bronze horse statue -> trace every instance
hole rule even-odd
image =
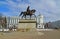
[[[28,5],[27,11],[21,12],[21,14],[19,16],[23,15],[22,18],[25,17],[26,20],[26,16],[29,15],[31,20],[31,17],[33,14],[36,18],[36,15],[34,13],[37,11],[34,9],[30,10]]]

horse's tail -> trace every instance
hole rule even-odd
[[[20,16],[24,13],[22,11],[19,16]]]

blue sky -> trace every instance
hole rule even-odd
[[[21,11],[26,11],[27,6],[29,5],[30,7],[30,9],[36,9],[35,15],[36,14],[37,15],[41,14],[44,15],[44,19],[46,22],[51,21],[53,21],[60,20],[60,0],[0,0],[0,13],[1,13],[6,16],[18,16],[20,12],[21,14]]]

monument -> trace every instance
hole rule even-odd
[[[36,19],[31,19],[32,15],[34,15],[34,17],[36,17],[35,12],[37,11],[34,9],[31,10],[29,9],[30,6],[27,7],[27,10],[23,12],[20,13],[20,15],[19,15],[22,18],[19,20],[18,29],[36,29],[36,24],[37,24]],[[30,19],[27,19],[27,15],[30,16]],[[25,19],[23,19],[23,16]],[[21,16],[22,16],[22,17]]]
[[[30,6],[28,6],[26,11],[22,12],[21,13],[19,16],[23,15],[22,18],[25,17],[25,20],[27,15],[30,16],[30,20],[33,14],[36,18],[36,15],[34,13],[37,11],[34,9],[30,10],[29,7]]]

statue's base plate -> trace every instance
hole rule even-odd
[[[20,19],[19,23],[36,23],[36,20],[33,19],[29,20],[31,19],[23,20],[25,19]]]

